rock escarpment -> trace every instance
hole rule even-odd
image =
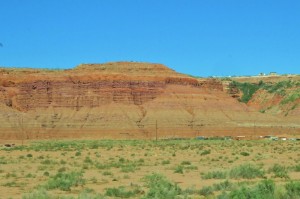
[[[243,133],[250,134],[261,132],[269,132],[278,125],[279,118],[273,117],[266,118],[261,114],[250,109],[245,105],[230,97],[223,89],[222,83],[214,79],[196,79],[176,72],[160,64],[156,64],[129,62],[118,62],[102,64],[83,64],[73,69],[60,71],[50,70],[22,69],[0,69],[0,139],[20,139],[66,137],[72,138],[81,137],[147,139],[154,139],[156,130],[156,124],[158,124],[158,136],[163,138],[174,137],[193,137],[201,134],[210,135],[230,135]]]

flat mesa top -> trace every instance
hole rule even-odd
[[[191,78],[186,75],[178,73],[175,71],[162,64],[151,63],[137,62],[108,62],[110,63],[96,64],[81,64],[71,69],[58,70],[52,69],[26,68],[9,68],[5,67],[0,69],[0,74],[4,79],[8,79],[13,82],[38,80],[42,79],[45,80],[51,79],[52,80],[62,80],[70,78],[74,78],[80,77],[80,79],[84,80],[95,79],[93,80],[106,79],[129,79],[133,78],[137,80],[162,78],[172,77],[187,78]]]

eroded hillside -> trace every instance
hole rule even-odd
[[[226,90],[222,81],[214,79],[197,79],[176,72],[161,64],[156,64],[129,62],[118,62],[102,64],[83,64],[70,70],[48,70],[0,68],[0,139],[23,139],[65,137],[71,138],[82,137],[144,139],[154,139],[156,135],[161,138],[178,137],[194,137],[200,135],[241,135],[254,136],[272,133],[280,133],[295,134],[299,133],[299,122],[293,118],[288,120],[279,114],[263,114],[257,110],[263,109],[254,104],[264,105],[255,98],[246,104],[237,100],[239,94],[234,99]],[[297,114],[297,107],[293,113]]]

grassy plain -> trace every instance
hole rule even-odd
[[[164,199],[173,198],[280,198],[300,198],[300,164],[299,141],[241,141],[181,140],[139,141],[85,140],[73,140],[58,141],[57,140],[33,142],[23,146],[16,146],[12,148],[0,148],[0,198],[22,198],[26,199],[41,198],[45,199],[64,198],[78,198],[82,199],[103,198],[160,198]]]

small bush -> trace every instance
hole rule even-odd
[[[254,165],[250,164],[244,164],[230,170],[229,175],[232,178],[238,179],[239,178],[247,179],[251,179],[259,177],[263,177],[264,175],[264,171],[260,168]]]
[[[146,182],[146,186],[150,189],[149,190],[144,197],[141,198],[144,199],[151,199],[155,198],[160,199],[171,199],[175,198],[181,194],[182,194],[182,191],[177,185],[170,182],[163,176],[159,174],[152,174],[145,177],[144,180]]]
[[[191,165],[191,162],[189,161],[183,161],[182,160],[181,165]]]
[[[84,163],[90,164],[94,163],[93,162],[91,158],[87,156],[84,160]]]
[[[130,164],[122,166],[121,171],[122,172],[126,173],[133,172],[137,170],[137,167],[136,166],[132,164]]]
[[[203,175],[202,178],[203,179],[225,179],[227,177],[227,173],[223,171],[212,171],[210,172],[209,172]]]
[[[52,196],[44,189],[37,189],[39,190],[35,190],[31,193],[23,195],[22,199],[52,199],[56,198]]]
[[[287,183],[285,187],[287,192],[287,194],[286,192],[287,198],[292,198],[290,199],[296,198],[294,199],[299,198],[300,198],[300,182],[289,182],[291,183]]]
[[[205,196],[206,197],[213,194],[213,188],[210,186],[206,186],[202,188],[199,192],[199,194]]]
[[[59,189],[65,191],[70,191],[72,186],[84,185],[85,184],[85,180],[82,177],[82,173],[76,172],[72,172],[68,173],[64,172],[60,172],[58,173],[48,181],[45,187],[48,189]]]
[[[274,173],[274,177],[285,178],[289,179],[287,178],[289,178],[287,168],[278,164],[275,164],[274,166],[269,169],[269,171]]]
[[[241,152],[240,154],[243,156],[248,156],[251,155],[247,152]]]
[[[108,171],[105,171],[101,174],[105,176],[112,175],[112,173]]]
[[[276,198],[274,192],[275,194],[275,185],[273,181],[271,180],[265,180],[263,181],[254,187],[247,187],[243,186],[230,192],[230,193],[223,192],[219,197],[218,195],[218,199],[271,199]]]
[[[122,198],[129,198],[133,197],[140,192],[137,190],[131,191],[127,191],[124,187],[120,186],[122,187],[114,188],[109,188],[107,189],[105,194],[106,196]]]
[[[183,169],[185,168],[181,165],[177,165],[179,166],[176,166],[174,173],[178,173],[183,174]]]
[[[225,181],[217,184],[213,184],[213,187],[215,191],[223,191],[227,190],[226,191],[231,189],[233,186],[233,184],[227,180]]]
[[[299,164],[294,167],[294,171],[299,172],[300,172],[300,164]]]
[[[200,155],[202,156],[210,154],[212,152],[209,150],[205,150],[201,152]]]
[[[170,160],[163,160],[162,163],[162,165],[170,164]]]
[[[34,156],[31,154],[28,154],[25,156],[30,158]]]

